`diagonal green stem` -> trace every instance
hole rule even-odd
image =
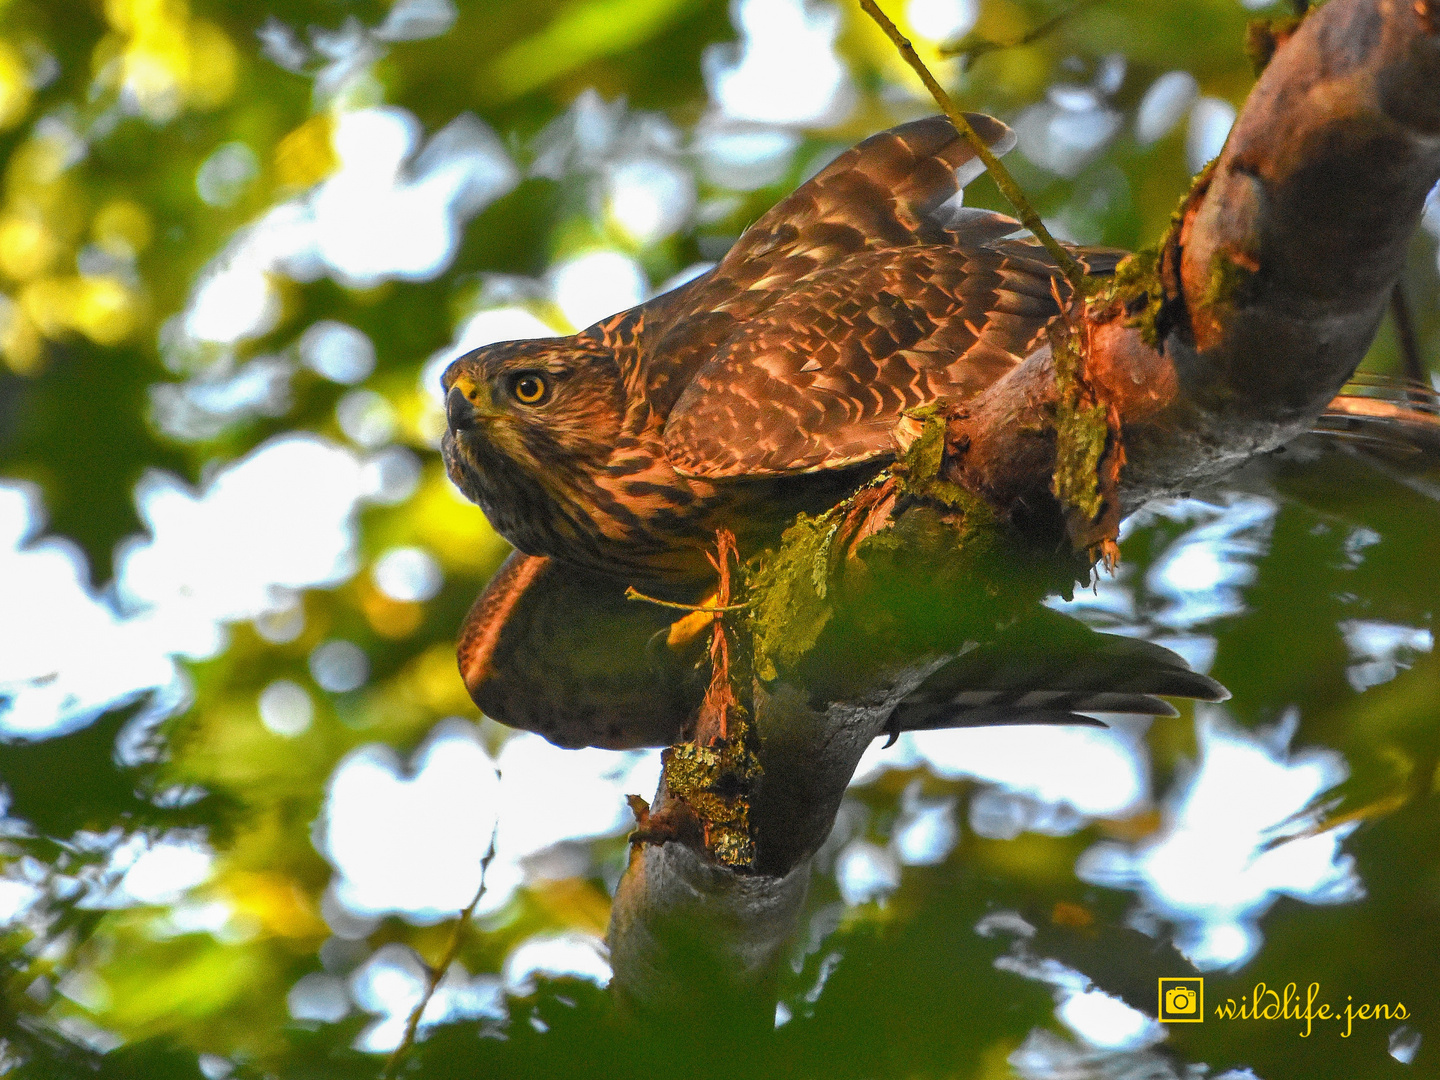
[[[958,131],[970,144],[1016,212],[1021,222],[1041,243],[1051,255],[1071,286],[1075,296],[1082,297],[1087,293],[1085,272],[1077,260],[1051,235],[1017,183],[978,134],[919,57],[911,43],[877,5],[874,0],[859,0],[860,6],[881,27],[925,85],[936,102]]]
[[[387,1060],[380,1075],[383,1080],[393,1080],[406,1054],[414,1043],[423,1013],[441,981],[458,954],[467,925],[486,890],[486,877],[489,866],[495,855],[498,826],[498,820],[481,863],[480,883],[472,900],[460,913],[442,958],[428,973],[426,986],[419,1001],[409,1014],[402,1038]]]

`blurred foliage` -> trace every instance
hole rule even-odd
[[[393,600],[367,574],[303,597],[303,632],[279,644],[242,622],[214,658],[187,664],[191,700],[161,727],[149,757],[117,757],[116,740],[145,702],[48,742],[0,744],[9,817],[0,862],[44,891],[42,933],[12,927],[0,940],[0,1072],[49,1080],[82,1077],[373,1076],[381,1059],[350,1048],[366,1019],[292,1022],[285,994],[306,973],[351,969],[371,950],[398,941],[433,960],[450,930],[387,919],[343,957],[320,911],[332,870],[311,841],[330,775],[349,750],[379,740],[408,754],[442,716],[476,716],[454,669],[452,637],[474,595],[505,554],[505,544],[450,489],[434,449],[435,408],[417,382],[422,366],[511,274],[535,279],[563,258],[600,247],[632,255],[655,284],[724,250],[744,226],[841,146],[929,108],[908,70],[858,9],[840,4],[838,48],[858,93],[844,119],[798,128],[799,148],[775,177],[745,188],[699,171],[697,209],[679,229],[647,241],[627,233],[584,175],[533,170],[543,132],[586,91],[663,115],[682,135],[679,157],[714,108],[702,76],[707,50],[735,42],[731,10],[718,0],[462,0],[453,26],[439,35],[377,40],[341,80],[342,45],[286,69],[261,48],[281,25],[303,43],[383,24],[392,10],[380,0],[7,0],[0,10],[0,470],[41,490],[49,530],[80,545],[96,589],[111,582],[117,543],[144,530],[133,492],[147,470],[164,469],[197,484],[278,433],[300,429],[344,441],[336,407],[348,388],[297,367],[285,409],[244,415],[195,440],[169,436],[155,423],[155,387],[190,379],[201,364],[166,347],[205,270],[246,225],[334,173],[337,116],[382,102],[408,109],[430,135],[468,110],[493,128],[526,175],[467,224],[454,259],[433,277],[348,287],[329,278],[275,281],[282,308],[268,330],[237,345],[225,364],[292,352],[304,328],[332,319],[362,330],[375,345],[376,367],[365,383],[394,409],[397,442],[420,454],[423,472],[413,497],[360,512],[361,566],[396,545],[419,545],[440,560],[445,588],[428,601]],[[1352,766],[1336,814],[1380,806],[1348,843],[1370,894],[1365,903],[1326,908],[1283,902],[1264,922],[1268,943],[1257,961],[1215,985],[1314,979],[1367,999],[1413,1001],[1431,1068],[1440,1049],[1440,886],[1433,777],[1440,739],[1435,656],[1362,694],[1349,684],[1340,620],[1363,617],[1433,628],[1439,550],[1435,497],[1348,456],[1330,453],[1317,464],[1278,467],[1263,481],[1282,505],[1242,613],[1218,619],[1215,675],[1234,690],[1233,715],[1253,727],[1299,709],[1297,744],[1335,747]],[[1014,908],[1040,928],[1046,949],[1143,1009],[1175,955],[1125,928],[1128,895],[1079,883],[1073,861],[1095,838],[1157,826],[1152,819],[1095,823],[1071,837],[966,838],[941,866],[909,869],[889,906],[843,907],[823,872],[810,899],[813,944],[786,982],[793,1018],[745,1069],[751,1075],[1002,1077],[1030,1028],[1057,1027],[1048,989],[993,967],[1008,943],[973,932],[987,911]],[[1033,44],[986,53],[965,72],[942,66],[964,106],[1011,119],[1062,85],[1089,86],[1109,55],[1124,56],[1123,78],[1100,95],[1125,121],[1103,151],[1065,177],[1014,154],[1011,165],[1044,214],[1078,239],[1133,248],[1156,238],[1188,183],[1184,122],[1146,146],[1132,132],[1141,95],[1166,71],[1190,71],[1201,93],[1239,106],[1254,78],[1241,46],[1249,11],[1236,0],[1112,0],[1088,8]],[[509,1019],[445,1024],[414,1049],[415,1076],[732,1074],[733,1061],[698,1062],[683,1046],[633,1040],[617,1027],[604,995],[589,984],[542,980],[532,996],[511,998]],[[165,903],[108,909],[75,904],[77,894],[107,887],[107,854],[119,838],[199,829],[218,853],[214,872],[186,903],[223,902],[233,914],[229,933],[185,928]],[[1403,1075],[1369,1028],[1348,1042],[1210,1024],[1173,1032],[1164,1054],[1274,1078]],[[613,876],[534,882],[469,933],[461,956],[469,971],[497,972],[513,946],[539,930],[604,931]],[[260,726],[256,696],[277,678],[312,686],[306,657],[337,635],[361,645],[370,661],[369,683],[348,693],[316,693],[313,723],[290,739]],[[975,785],[893,772],[860,794],[869,830],[883,839],[911,782],[967,805]],[[1062,7],[1048,0],[981,0],[973,33],[988,40],[1015,39]],[[1434,364],[1440,312],[1433,239],[1418,239],[1410,275],[1423,340]],[[1196,753],[1186,719],[1149,732],[1158,792]],[[196,180],[223,147],[240,145],[254,166],[208,198]],[[1143,575],[1177,528],[1161,520],[1132,536],[1124,556]],[[1395,371],[1399,352],[1387,322],[1367,366]],[[595,866],[618,869],[625,843],[601,840]],[[1345,545],[1360,527],[1379,537],[1356,564]],[[985,178],[966,192],[971,204],[1002,207]],[[530,295],[525,306],[558,327],[554,302]],[[903,24],[933,61],[940,43]],[[492,750],[505,735],[484,722]]]

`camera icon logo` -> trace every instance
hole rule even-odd
[[[1165,1023],[1184,1022],[1202,1022],[1204,1018],[1203,1011],[1203,978],[1159,978],[1157,1019]]]

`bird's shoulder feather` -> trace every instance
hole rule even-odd
[[[963,401],[993,383],[1022,360],[1058,309],[1055,267],[1037,244],[999,240],[980,245],[921,245],[853,254],[802,280],[785,295],[741,324],[692,375],[668,414],[663,443],[671,465],[683,474],[710,479],[795,473],[842,467],[882,458],[897,451],[892,433],[905,411],[940,400]]]

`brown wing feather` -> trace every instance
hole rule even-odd
[[[738,327],[814,272],[858,252],[923,244],[977,243],[1016,231],[1019,223],[1000,215],[958,208],[950,200],[981,169],[973,151],[943,116],[932,116],[879,133],[844,153],[751,225],[715,268],[687,284],[644,305],[643,347],[633,355],[640,363],[626,372],[633,386],[643,387],[653,406],[664,414],[693,374]],[[1014,144],[1014,133],[1000,121],[980,114],[966,114],[979,134],[1000,154]],[[962,239],[954,229],[969,230]]]
[[[705,691],[706,668],[695,664],[706,639],[677,654],[665,646],[651,647],[655,635],[667,629],[674,611],[625,599],[622,583],[543,558],[514,553],[473,603],[457,648],[460,669],[472,697],[486,714],[507,725],[537,732],[559,746],[625,748],[668,745],[682,739]],[[1220,700],[1227,695],[1219,684],[1190,670],[1179,656],[1147,642],[1094,632],[1066,616],[1042,608],[1007,628],[998,639],[968,649],[935,673],[901,703],[893,719],[896,731],[996,723],[1087,723],[1075,710],[1164,714],[1172,710],[1154,695]],[[943,635],[936,637],[936,649],[949,648]]]
[[[998,241],[986,246],[921,246],[854,254],[812,275],[744,324],[696,373],[671,409],[663,437],[668,459],[680,473],[708,479],[785,474],[848,466],[894,454],[893,429],[905,411],[940,399],[963,400],[994,382],[1023,358],[1036,335],[1058,310],[1052,286],[1056,274],[1039,247],[1020,241]],[[1104,254],[1095,261],[1113,266],[1113,258]]]
[[[932,116],[880,132],[848,150],[751,225],[711,273],[688,296],[692,311],[729,310],[742,319],[820,267],[865,249],[905,247],[917,243],[943,243],[949,215],[940,209],[981,169],[972,149],[944,116]],[[1003,154],[1015,144],[1015,134],[1002,122],[981,114],[966,114],[976,131],[996,151]]]
[[[560,747],[598,746],[614,748],[669,744],[680,738],[682,725],[698,704],[704,688],[696,683],[694,657],[649,649],[650,638],[669,627],[674,612],[654,605],[626,601],[623,583],[543,557],[514,553],[507,559],[475,601],[463,625],[456,653],[461,675],[473,700],[487,715],[510,726],[537,732]]]
[[[847,152],[753,224],[716,268],[669,304],[665,327],[651,341],[647,397],[667,422],[663,441],[672,466],[693,477],[714,478],[806,472],[861,463],[894,452],[890,433],[904,410],[942,397],[964,398],[1005,373],[1056,310],[1052,282],[1057,275],[1041,247],[1007,238],[1021,227],[1005,215],[957,206],[954,196],[981,168],[971,149],[944,117],[933,116],[880,133]],[[1002,153],[1014,143],[1013,133],[997,120],[976,114],[969,119],[985,140]]]

